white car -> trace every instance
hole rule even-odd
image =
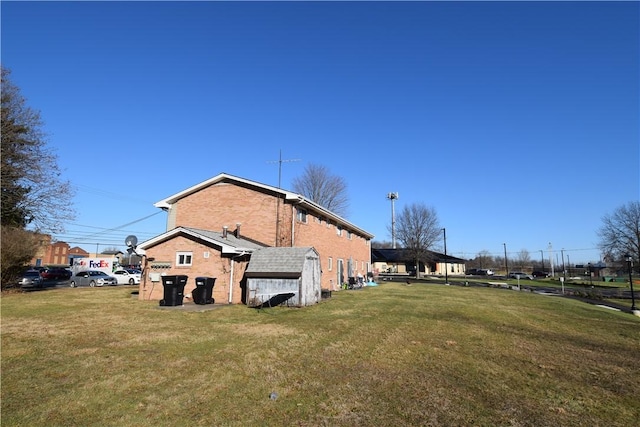
[[[141,279],[141,273],[139,270],[129,269],[124,269],[120,270],[117,270],[112,273],[117,280],[117,284],[128,284],[130,285],[139,284]]]

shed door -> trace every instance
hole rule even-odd
[[[344,263],[343,259],[338,259],[337,272],[337,279],[338,287],[340,288],[345,281],[344,276]]]

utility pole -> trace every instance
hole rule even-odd
[[[399,197],[397,192],[393,193],[389,193],[387,194],[387,198],[391,201],[392,229],[392,249],[396,249],[395,225],[395,218],[394,201]]]
[[[551,242],[550,241],[548,246],[549,256],[549,261],[551,269],[551,277],[555,277],[554,265],[552,255],[553,251]]]

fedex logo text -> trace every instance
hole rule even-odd
[[[107,268],[109,267],[109,263],[103,260],[96,261],[90,260],[89,263],[89,268]]]

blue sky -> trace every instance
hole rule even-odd
[[[447,234],[447,250],[453,255],[470,258],[482,250],[502,256],[505,243],[509,257],[524,249],[539,260],[541,250],[564,248],[572,263],[599,260],[597,231],[603,215],[640,196],[640,48],[639,2],[1,2],[1,59],[32,108],[39,109],[65,177],[74,184],[77,217],[58,238],[91,251],[108,247],[124,248],[124,237],[133,233],[142,241],[165,231],[166,215],[152,206],[155,202],[223,172],[271,185],[278,185],[278,157],[300,160],[282,164],[282,187],[287,188],[309,163],[321,164],[347,181],[351,207],[347,219],[383,240],[390,241],[391,206],[386,193],[397,192],[396,213],[412,202],[434,207]]]

